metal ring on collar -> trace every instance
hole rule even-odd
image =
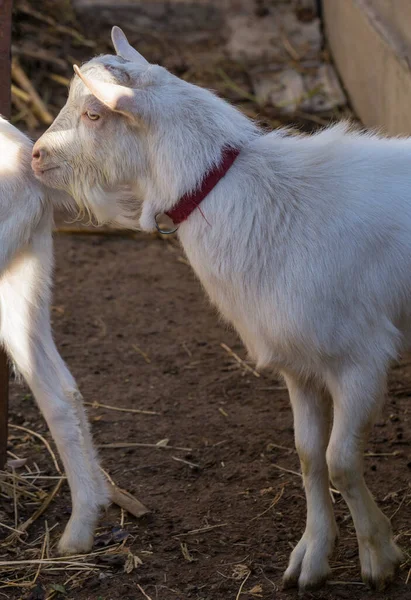
[[[155,225],[158,232],[164,235],[169,235],[174,233],[178,230],[178,226],[171,230],[164,230],[160,228],[157,222],[157,217],[163,213],[157,213],[155,216]]]

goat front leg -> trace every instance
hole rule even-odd
[[[107,505],[108,491],[94,451],[81,397],[74,380],[60,356],[52,339],[48,305],[48,283],[44,276],[44,268],[50,255],[45,251],[42,263],[37,256],[28,252],[17,260],[3,277],[0,283],[1,321],[1,339],[7,351],[30,387],[46,420],[63,462],[72,496],[72,515],[59,544],[59,551],[64,554],[84,552],[90,550],[101,506]]]
[[[385,372],[383,378],[377,373],[370,373],[365,370],[353,369],[330,381],[330,387],[334,402],[334,422],[327,454],[327,460],[332,481],[342,494],[350,510],[356,531],[358,541],[362,575],[364,582],[377,589],[383,589],[393,578],[402,558],[402,552],[394,542],[390,521],[378,508],[364,480],[364,446],[374,418],[382,403],[385,390]]]
[[[301,465],[307,504],[307,515],[305,532],[292,553],[283,581],[284,587],[290,587],[297,584],[300,590],[311,589],[319,586],[328,578],[330,571],[328,560],[333,549],[338,532],[334,516],[329,489],[329,479],[326,458],[326,450],[328,443],[330,430],[331,400],[328,394],[313,384],[302,382],[289,375],[285,375],[293,411],[294,419],[295,442]]]

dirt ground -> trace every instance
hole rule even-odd
[[[150,508],[152,514],[139,520],[127,515],[121,529],[127,549],[143,562],[127,574],[123,561],[107,560],[99,571],[91,571],[78,587],[66,584],[71,570],[40,572],[33,589],[0,588],[0,598],[40,600],[51,597],[81,600],[244,600],[297,598],[297,591],[281,591],[281,579],[290,552],[304,530],[305,502],[293,440],[292,416],[286,391],[274,375],[264,373],[258,377],[238,363],[221,343],[246,360],[246,354],[237,336],[219,321],[176,243],[155,236],[55,235],[56,264],[53,322],[57,344],[77,380],[86,401],[157,413],[139,414],[89,407],[89,415],[104,467],[119,486],[133,493]],[[410,422],[411,366],[404,363],[391,371],[389,399],[366,448],[366,475],[369,486],[392,523],[402,547],[411,555]],[[335,494],[335,507],[341,538],[332,560],[333,580],[320,592],[304,594],[306,598],[401,600],[411,599],[410,562],[404,565],[395,583],[384,593],[369,592],[361,582],[354,529],[345,504]],[[36,521],[21,546],[0,547],[0,561],[16,560],[34,548],[47,523],[53,545],[68,518],[70,501],[66,484],[43,515]],[[14,382],[11,387],[10,422],[50,437],[27,389]],[[11,429],[10,450],[39,464],[47,476],[43,449]],[[112,543],[120,522],[119,508],[111,507],[102,519],[96,546]],[[196,66],[190,72],[190,79],[209,84],[214,77],[209,65],[204,65],[204,49],[190,58]],[[224,65],[239,85],[246,86],[246,75],[238,65]],[[0,497],[0,513],[7,515],[12,526],[13,509]],[[31,31],[24,19],[16,27],[16,37]],[[21,521],[33,512],[28,500],[20,509]],[[233,86],[221,90],[226,96],[241,102]],[[86,57],[95,50],[73,47],[72,53]],[[261,117],[271,124],[277,116],[267,108]],[[169,57],[176,70],[186,72],[191,68]],[[143,444],[137,447],[117,448],[103,446],[120,443]],[[50,110],[58,109],[64,101],[62,90]],[[297,125],[309,128],[313,123],[302,120]],[[36,80],[40,89],[45,85],[45,78]]]

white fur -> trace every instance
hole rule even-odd
[[[45,182],[76,193],[76,179],[82,181],[84,201],[93,213],[99,188],[99,212],[121,221],[121,204],[104,197],[103,185],[129,185],[143,202],[140,226],[153,231],[155,214],[171,209],[183,194],[195,188],[209,169],[220,161],[223,146],[240,148],[236,162],[200,206],[187,220],[180,225],[178,233],[186,254],[213,303],[238,332],[258,367],[274,368],[285,376],[294,413],[296,446],[300,456],[307,499],[306,532],[292,553],[284,581],[286,585],[297,583],[302,589],[320,584],[329,574],[328,562],[337,532],[328,490],[329,476],[345,498],[356,526],[364,581],[381,588],[392,579],[402,554],[394,542],[389,521],[377,507],[363,479],[363,451],[367,433],[383,401],[388,365],[411,342],[411,139],[385,139],[376,135],[350,132],[345,125],[338,125],[311,136],[291,136],[282,130],[264,135],[251,121],[211,93],[176,78],[162,68],[104,55],[84,65],[72,84],[68,103],[50,130],[36,144],[46,152],[46,163],[59,166]],[[90,106],[101,115],[97,122],[86,119]]]
[[[33,176],[30,166],[32,143],[8,122],[0,117],[0,341],[31,389],[46,420],[57,446],[64,465],[71,491],[73,508],[72,515],[59,544],[59,551],[65,554],[86,551],[91,548],[100,506],[107,504],[108,495],[104,478],[101,473],[92,441],[81,397],[74,380],[55,347],[50,326],[50,293],[53,262],[52,235],[52,196]],[[53,201],[59,197],[53,192]]]

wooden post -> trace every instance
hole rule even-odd
[[[0,0],[0,114],[7,118],[10,118],[11,106],[11,26],[12,0]],[[0,469],[4,468],[7,458],[8,416],[8,397],[9,373],[7,357],[3,349],[0,349]]]
[[[407,0],[322,0],[322,10],[326,39],[341,80],[351,101],[352,107],[364,126],[381,131],[390,136],[411,136],[411,67],[409,57],[409,50],[411,46],[411,2]]]

